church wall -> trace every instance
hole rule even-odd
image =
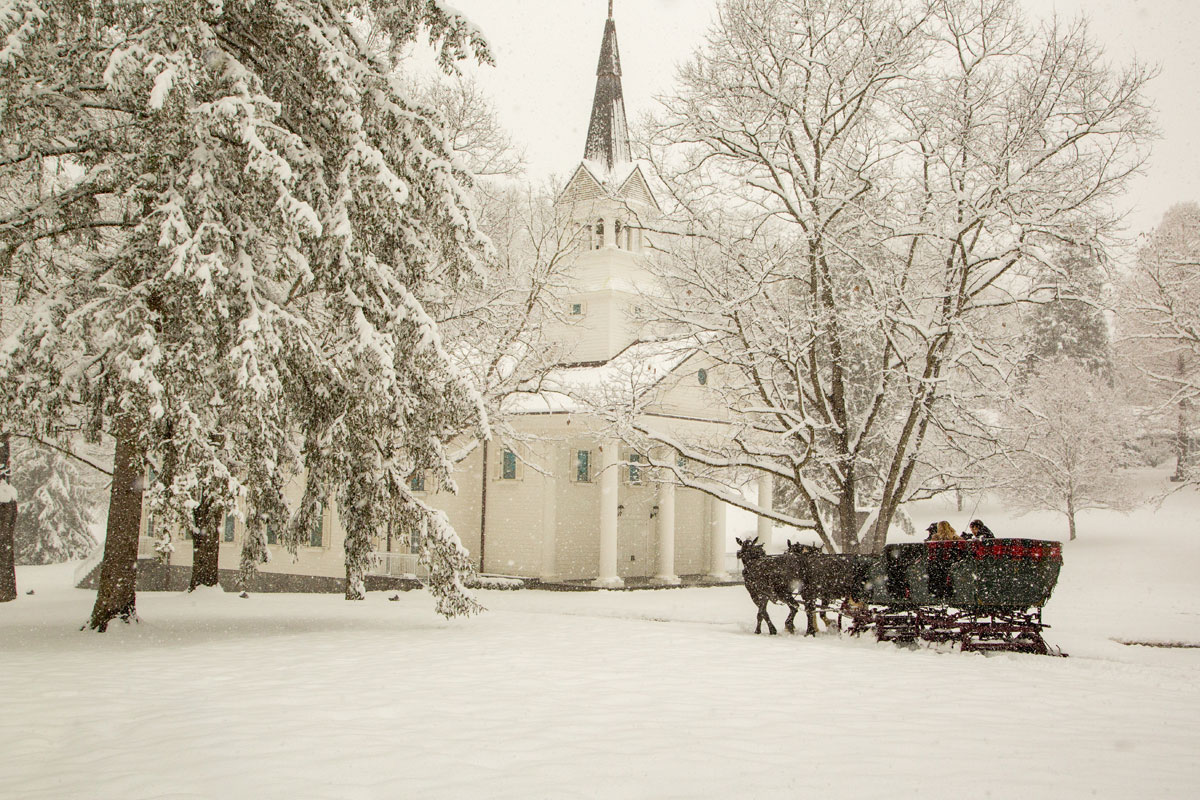
[[[539,575],[541,560],[542,482],[538,476],[526,467],[516,479],[499,479],[500,454],[496,453],[489,473],[487,528],[483,571],[487,573],[531,577]]]
[[[655,409],[664,413],[698,419],[730,419],[721,391],[731,384],[733,379],[728,369],[713,365],[706,359],[694,357],[689,359],[660,384]],[[704,370],[705,384],[700,383],[700,371]]]
[[[472,563],[478,568],[480,528],[481,478],[482,448],[477,448],[457,465],[451,475],[458,489],[457,494],[447,491],[439,490],[428,493],[418,493],[418,497],[427,503],[445,512],[461,541],[472,557]],[[434,488],[430,482],[429,489]]]
[[[612,312],[611,293],[605,291],[570,294],[565,302],[568,322],[551,329],[551,337],[556,343],[571,342],[561,356],[567,363],[598,361],[610,357],[611,329],[614,323]],[[577,315],[571,313],[573,304],[581,304],[581,313]]]
[[[322,543],[320,547],[300,546],[295,556],[282,545],[269,544],[270,562],[259,566],[260,571],[288,575],[311,575],[344,577],[344,539],[336,504],[331,504],[325,511],[322,522]],[[221,539],[218,558],[218,568],[222,570],[239,571],[246,526],[240,521],[234,521],[234,541],[226,541],[224,522],[218,532]],[[189,568],[193,565],[193,544],[183,531],[172,528],[172,543],[174,547],[168,562],[172,567]],[[143,508],[140,536],[147,537],[161,535],[163,523]],[[303,481],[296,477],[285,486],[285,497],[292,508],[298,507],[303,495]]]
[[[617,572],[619,577],[652,576],[657,573],[657,535],[654,509],[657,503],[657,487],[649,481],[648,471],[642,468],[639,483],[631,483],[628,466],[623,465],[620,483],[618,526]],[[623,457],[628,458],[628,452],[623,452]]]
[[[705,574],[708,570],[707,552],[708,530],[707,497],[701,493],[690,489],[676,488],[675,531],[675,569],[677,575]]]
[[[570,437],[557,448],[558,454],[553,470],[563,478],[556,483],[556,563],[558,576],[565,579],[593,578],[598,574],[599,546],[598,528],[600,513],[600,486],[596,469],[600,456],[597,441],[582,437]],[[591,452],[592,468],[591,480],[584,482],[573,480],[571,472],[574,467],[574,457],[577,449]]]

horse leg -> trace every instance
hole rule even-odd
[[[815,602],[811,600],[805,600],[805,605],[807,620],[806,636],[815,636],[818,631],[816,621],[816,617]]]
[[[799,605],[794,598],[788,598],[785,601],[789,608],[790,612],[786,620],[785,625],[786,630],[790,633],[795,633],[794,619],[797,614],[799,609]]]
[[[777,630],[772,621],[767,610],[767,605],[768,601],[764,599],[759,606],[759,625],[761,628],[761,621],[766,621],[770,635],[777,635]],[[760,632],[760,628],[756,628],[756,633]]]

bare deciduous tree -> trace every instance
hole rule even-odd
[[[1141,495],[1121,468],[1128,466],[1134,427],[1128,409],[1107,380],[1074,360],[1063,358],[1044,361],[1027,380],[1018,399],[1004,415],[1001,429],[1006,443],[1005,452],[986,462],[989,475],[1015,508],[1022,510],[1046,510],[1061,514],[1067,519],[1070,540],[1077,538],[1076,514],[1087,509],[1130,510]]]
[[[1011,0],[912,2],[901,0],[726,0],[705,47],[681,70],[681,88],[667,103],[651,149],[677,206],[674,246],[660,264],[664,296],[655,304],[664,320],[695,341],[730,373],[723,395],[739,420],[722,441],[680,443],[645,424],[637,433],[646,445],[673,443],[698,465],[770,474],[793,485],[801,510],[829,547],[843,551],[878,549],[901,503],[935,484],[922,482],[939,471],[924,463],[931,441],[990,435],[970,393],[1002,390],[1014,360],[1007,309],[1029,299],[1033,269],[1046,261],[1045,242],[1106,228],[1105,205],[1140,162],[1150,123],[1140,92],[1149,74],[1137,65],[1116,73],[1104,66],[1082,23],[1028,26]]]

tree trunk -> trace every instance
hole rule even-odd
[[[199,586],[216,586],[219,582],[219,571],[218,566],[220,542],[220,525],[222,517],[211,504],[203,502],[194,510],[193,517],[195,525],[193,535],[193,562],[188,591],[192,591]]]
[[[1178,402],[1176,443],[1177,465],[1175,472],[1170,479],[1173,483],[1187,481],[1190,476],[1190,427],[1189,422],[1190,400],[1185,397]],[[1186,375],[1186,364],[1182,354],[1177,357],[1176,374],[1181,378]]]
[[[18,503],[14,500],[0,504],[0,602],[14,601],[17,596],[17,588],[15,570],[15,525]],[[5,433],[0,438],[0,483],[12,484],[10,457],[9,434]]]
[[[346,578],[345,600],[365,600],[365,577],[370,557],[370,544],[368,539],[362,535],[353,527],[347,526],[344,539]]]
[[[859,552],[861,544],[858,539],[857,497],[856,486],[852,478],[848,478],[843,482],[837,510],[836,537],[838,544],[839,552],[845,554],[854,554]]]
[[[117,617],[125,620],[136,619],[136,576],[138,545],[144,481],[144,458],[137,445],[131,425],[123,418],[118,418],[115,428],[116,443],[106,538],[96,602],[88,626],[100,632],[106,631],[109,621]]]
[[[1072,497],[1068,497],[1068,504],[1069,536],[1069,540],[1074,541],[1076,538],[1076,526],[1074,502]]]

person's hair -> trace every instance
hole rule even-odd
[[[956,533],[952,525],[947,521],[942,520],[937,523],[937,531],[939,535],[944,536],[948,538],[955,537]]]

